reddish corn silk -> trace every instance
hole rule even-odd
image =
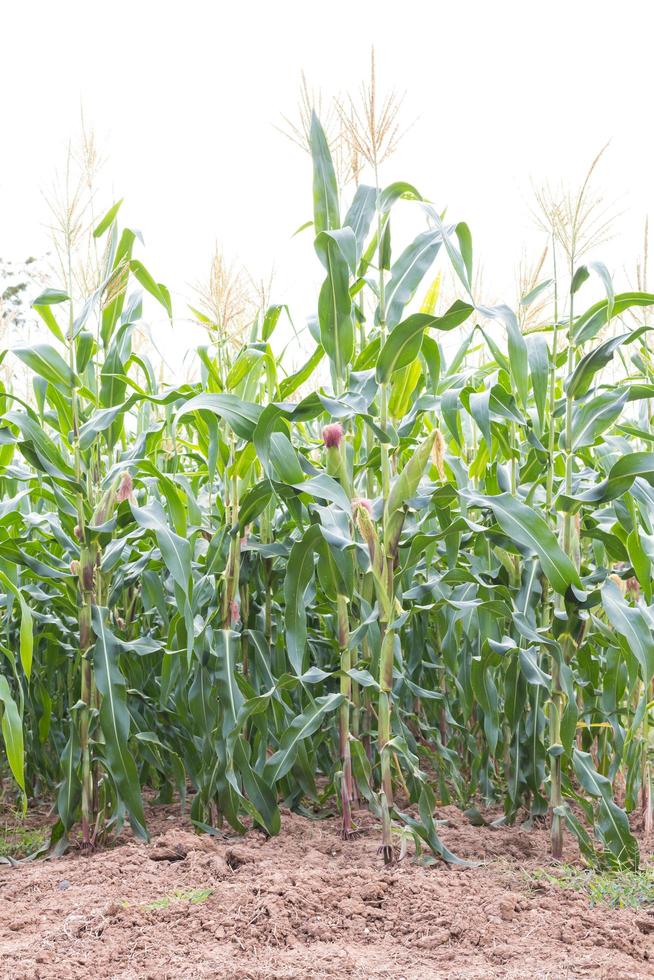
[[[322,435],[324,444],[326,448],[337,448],[340,446],[343,435],[343,427],[338,423],[330,423],[324,427]]]
[[[133,483],[131,475],[127,470],[122,475],[120,484],[117,493],[117,501],[120,502],[124,501],[130,498],[133,492]]]
[[[354,498],[352,501],[352,505],[353,509],[359,508],[363,508],[370,514],[372,514],[372,505],[369,499],[365,498]]]
[[[82,533],[80,525],[78,525],[80,524],[76,525],[74,529],[74,533],[75,537],[79,540],[82,540]]]
[[[80,566],[79,561],[73,559],[70,563],[70,571],[72,575],[79,575],[80,570]]]
[[[230,604],[230,615],[231,625],[233,626],[237,625],[240,621],[240,612],[238,603],[234,600],[231,600],[229,606]]]

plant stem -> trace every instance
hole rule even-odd
[[[340,753],[342,765],[341,797],[342,803],[342,836],[348,839],[353,833],[351,803],[353,796],[353,788],[349,726],[350,722],[351,680],[347,672],[351,669],[351,655],[349,644],[348,599],[343,595],[337,594],[337,625],[341,675],[340,682],[340,691],[344,699],[340,707],[339,730]]]
[[[550,778],[552,819],[551,824],[551,850],[554,860],[561,860],[563,849],[564,818],[561,813],[556,811],[562,807],[562,796],[561,783],[562,773],[561,724],[564,706],[564,694],[561,684],[561,666],[554,655],[552,666],[552,685],[550,743],[550,749],[554,748],[557,754],[552,757]],[[573,471],[572,420],[573,404],[573,396],[568,392],[566,396],[564,437],[565,461],[565,491],[568,496],[572,493]],[[579,555],[573,541],[574,516],[568,510],[564,515],[562,531],[562,548],[578,568],[579,562]],[[574,309],[574,295],[571,289],[568,326],[567,378],[571,375],[575,362],[575,347],[573,341]],[[568,635],[562,645],[563,662],[567,664],[573,653],[573,640]],[[574,273],[574,252],[573,250],[570,265],[570,281],[572,284]],[[560,611],[564,611],[564,598],[557,595],[557,601]]]
[[[384,574],[387,599],[380,611],[380,629],[382,637],[379,674],[380,689],[378,703],[378,749],[381,761],[383,835],[381,847],[385,863],[390,863],[393,858],[390,812],[393,802],[393,791],[390,753],[386,748],[391,736],[391,702],[394,641],[393,633],[388,627],[389,622],[387,610],[392,601],[394,568],[392,558],[386,554],[386,547],[384,542]],[[374,169],[377,198],[376,204],[378,263],[379,317],[380,345],[384,344],[386,337],[386,322],[383,241],[383,225],[379,200],[380,192],[377,165]],[[390,465],[387,441],[383,441],[380,446],[381,464],[381,488],[384,505],[388,499],[390,488]],[[382,381],[380,395],[380,428],[386,434],[388,422],[388,385]],[[383,542],[386,538],[385,526],[383,532]]]

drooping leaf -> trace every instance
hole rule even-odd
[[[314,703],[304,712],[296,717],[281,737],[278,750],[267,760],[264,772],[264,779],[268,784],[276,782],[288,773],[297,758],[299,747],[301,742],[315,733],[322,725],[326,716],[336,710],[343,701],[343,696],[339,693],[332,693],[316,699]]]
[[[126,701],[126,681],[120,670],[118,660],[119,646],[107,623],[106,611],[94,605],[92,613],[93,628],[96,638],[92,656],[98,690],[102,698],[99,718],[105,741],[103,748],[109,768],[119,794],[127,809],[135,832],[144,839],[148,839],[137,770],[134,758],[129,748],[130,716]]]
[[[412,298],[426,273],[433,263],[442,244],[441,232],[435,231],[428,231],[420,234],[401,254],[391,268],[391,276],[386,288],[385,299],[385,317],[388,328],[392,330],[399,322],[406,306]]]
[[[179,408],[175,417],[176,421],[189,414],[196,411],[204,411],[211,412],[224,420],[239,438],[251,440],[262,411],[261,405],[243,401],[236,396],[228,393],[218,394],[202,393],[190,399]]]
[[[561,549],[554,534],[543,517],[531,507],[523,503],[509,493],[504,493],[493,496],[479,494],[471,491],[459,491],[468,506],[473,506],[491,509],[499,525],[508,536],[539,557],[543,570],[555,591],[564,594],[572,584],[581,590],[581,584],[578,573],[569,557]]]
[[[4,675],[0,674],[0,702],[2,706],[2,723],[1,727],[5,750],[11,772],[23,795],[25,808],[27,803],[25,795],[26,786],[25,781],[25,768],[23,726],[21,717],[16,702],[12,696],[7,679]]]
[[[313,576],[315,552],[321,537],[319,525],[311,525],[302,538],[294,543],[290,552],[284,584],[285,614],[285,625],[287,652],[290,663],[297,676],[302,673],[307,634],[305,596],[306,590]]]
[[[70,389],[74,382],[74,375],[69,366],[52,346],[45,344],[36,344],[29,347],[19,346],[12,348],[14,354],[33,371],[50,383]]]
[[[399,324],[392,330],[380,351],[377,363],[376,375],[379,382],[387,381],[393,373],[406,366],[417,357],[420,351],[426,329],[435,329],[447,331],[454,329],[467,319],[473,311],[473,306],[457,300],[441,318],[422,313],[413,314]]]

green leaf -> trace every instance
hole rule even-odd
[[[122,204],[124,199],[122,198],[111,207],[97,225],[93,231],[93,237],[97,239],[101,237],[114,221]]]
[[[492,451],[492,434],[490,418],[490,403],[491,393],[488,389],[479,393],[475,392],[470,394],[468,402],[470,413],[479,427],[488,448],[489,452]]]
[[[503,493],[496,496],[486,496],[470,491],[461,490],[460,495],[468,506],[490,508],[503,531],[513,540],[539,557],[543,571],[555,591],[563,595],[572,584],[581,590],[581,583],[576,568],[568,556],[562,551],[554,534],[543,517],[532,508],[520,501],[509,493]]]
[[[441,318],[421,313],[413,314],[393,328],[380,351],[377,362],[376,375],[379,382],[387,382],[392,374],[411,363],[419,354],[422,346],[425,330],[432,328],[447,331],[455,328],[467,319],[473,311],[473,306],[457,300]]]
[[[543,334],[536,333],[526,337],[529,369],[531,377],[533,394],[541,430],[544,426],[550,364],[550,356],[547,342]]]
[[[574,295],[588,279],[590,276],[587,266],[581,265],[576,269],[572,278],[570,289],[571,294]]]
[[[617,806],[613,800],[611,782],[607,777],[597,772],[590,754],[575,748],[573,752],[573,765],[579,782],[585,791],[599,801],[599,819],[596,823],[596,830],[600,839],[620,867],[638,870],[639,858],[638,845],[629,828],[629,823],[625,812]]]
[[[385,291],[385,317],[388,328],[392,330],[399,322],[404,309],[413,297],[424,276],[433,263],[442,244],[442,237],[440,231],[428,231],[420,234],[401,254],[391,268],[391,275]]]
[[[566,509],[577,503],[599,503],[615,499],[630,489],[637,478],[642,478],[654,487],[654,453],[642,452],[633,452],[622,456],[611,468],[607,478],[588,490],[570,495],[559,494],[556,505]]]
[[[335,232],[321,232],[316,239],[315,246],[327,271],[327,276],[320,290],[318,309],[321,345],[334,364],[336,378],[344,378],[344,373],[354,354],[354,330],[352,316],[352,302],[349,289],[350,266],[344,250],[343,239]],[[354,245],[353,233],[347,229],[352,245]]]
[[[107,299],[102,311],[101,338],[106,349],[108,346],[116,325],[123,310],[125,301],[126,278],[123,274],[124,269],[131,259],[133,246],[137,236],[135,232],[130,229],[124,229],[122,233],[115,251],[109,272],[114,284],[111,293],[111,299]]]
[[[459,858],[448,849],[440,839],[436,831],[433,815],[436,805],[435,798],[431,789],[425,781],[420,786],[419,808],[420,822],[408,813],[397,810],[397,814],[400,818],[417,836],[428,845],[431,851],[447,863],[461,867],[471,868],[477,866],[477,862],[472,862]]]
[[[56,305],[70,300],[68,293],[62,290],[51,288],[45,290],[34,300],[32,305],[34,308],[46,306]]]
[[[312,355],[298,371],[281,380],[279,387],[279,391],[281,399],[286,399],[311,378],[324,356],[325,352],[321,344],[319,344]]]
[[[607,296],[607,318],[610,322],[614,312],[615,296],[612,278],[605,264],[600,261],[595,261],[590,263],[590,267],[598,276],[602,280]]]
[[[507,330],[509,361],[510,372],[522,405],[526,408],[528,402],[529,384],[528,357],[528,348],[519,326],[518,321],[513,311],[507,305],[500,305],[493,307],[477,307],[478,311],[483,315],[501,321]]]
[[[169,317],[172,317],[172,308],[168,291],[166,288],[156,282],[140,260],[132,259],[129,264],[130,271],[144,288],[165,308]]]
[[[314,566],[314,554],[322,538],[319,525],[311,525],[302,538],[294,543],[289,556],[284,583],[285,615],[285,628],[287,655],[296,675],[302,675],[307,634],[305,592],[313,576]]]
[[[472,285],[469,278],[468,269],[471,264],[472,257],[471,250],[471,244],[466,241],[465,232],[463,237],[464,247],[469,248],[469,254],[466,261],[459,250],[452,242],[452,227],[446,228],[443,224],[442,218],[431,205],[422,205],[440,233],[453,269],[470,297]]]
[[[164,562],[173,579],[187,597],[189,596],[191,577],[191,546],[189,540],[172,532],[168,526],[166,515],[158,501],[154,501],[146,508],[140,508],[134,505],[131,506],[132,513],[138,525],[143,528],[154,531]]]
[[[239,635],[231,630],[224,629],[217,632],[218,644],[215,652],[218,661],[216,675],[218,692],[222,709],[222,729],[224,738],[233,729],[244,702],[243,696],[236,681],[236,669],[237,653],[240,641]]]
[[[51,476],[60,479],[64,482],[73,483],[75,479],[75,472],[65,459],[57,446],[30,414],[18,411],[6,412],[3,418],[8,423],[14,425],[19,429],[24,442],[20,444],[22,452],[29,457],[29,461],[37,468]],[[33,447],[34,455],[29,452]]]
[[[73,708],[69,725],[69,736],[61,756],[60,765],[62,776],[57,795],[57,810],[65,830],[70,830],[75,821],[81,796],[81,782],[79,778],[78,770],[81,757],[79,738],[77,711]]]
[[[538,284],[520,299],[520,305],[526,307],[530,306],[539,296],[553,284],[554,280],[550,278]]]
[[[75,375],[57,351],[48,344],[36,344],[29,347],[16,347],[12,348],[14,354],[33,371],[50,383],[70,389],[75,382]]]
[[[286,310],[288,314],[288,308],[283,304],[278,304],[267,307],[263,319],[261,330],[261,339],[266,342],[274,331],[279,321],[282,311]]]
[[[249,755],[249,747],[245,738],[241,737],[236,740],[233,755],[234,764],[239,773],[240,779],[232,778],[230,770],[226,773],[231,786],[238,794],[253,818],[272,836],[278,834],[281,826],[281,820],[273,789],[269,783],[251,766]],[[241,785],[247,796],[243,796]]]
[[[82,374],[88,365],[96,349],[96,342],[94,337],[88,330],[81,330],[76,338],[75,345],[76,346],[75,357],[76,369],[78,373]]]
[[[316,234],[338,228],[340,224],[337,182],[330,152],[325,134],[316,114],[312,112],[310,132],[310,146],[313,165],[313,179],[314,225]]]
[[[628,333],[623,333],[607,340],[584,356],[578,363],[574,370],[565,383],[565,390],[569,396],[577,398],[585,394],[589,389],[595,375],[610,362],[616,350],[624,343],[632,343],[645,333],[650,328],[642,327]]]
[[[470,230],[468,226],[465,222],[459,222],[454,229],[458,240],[460,253],[466,270],[468,282],[472,284],[473,276],[473,259],[472,238]]]
[[[628,292],[615,295],[612,304],[608,299],[602,300],[592,306],[583,314],[575,320],[572,338],[575,346],[580,346],[593,338],[614,316],[618,316],[630,308],[654,305],[654,294],[642,292]]]
[[[104,737],[103,752],[120,798],[127,808],[134,831],[143,839],[148,840],[136,763],[128,745],[130,729],[130,715],[126,700],[126,681],[120,670],[118,660],[119,644],[106,622],[108,611],[94,605],[92,612],[92,619],[96,640],[92,653],[97,688],[102,698],[99,715],[100,724]]]
[[[15,780],[22,792],[24,801],[24,809],[26,808],[25,783],[25,777],[24,768],[25,764],[22,720],[16,703],[11,694],[8,682],[5,676],[0,673],[0,702],[3,707],[1,728],[4,741],[7,760]]]
[[[280,482],[295,486],[302,483],[305,478],[298,456],[286,434],[282,432],[271,432],[268,451],[272,472],[271,476]]]
[[[312,735],[321,727],[326,716],[336,710],[344,699],[342,694],[332,693],[316,699],[306,711],[294,718],[292,722],[281,737],[278,750],[267,760],[264,772],[264,779],[267,784],[273,784],[285,776],[295,763],[301,741]]]
[[[250,402],[246,402],[231,394],[222,394],[202,393],[190,399],[177,410],[175,417],[175,424],[181,418],[195,411],[206,411],[211,412],[224,420],[238,437],[248,441],[252,439],[255,427],[262,413],[262,407]]]
[[[337,504],[342,510],[349,514],[351,511],[351,503],[347,495],[339,483],[334,479],[326,474],[322,473],[316,476],[311,477],[301,482],[293,484],[294,488],[300,491],[311,495],[316,498]]]
[[[9,578],[4,572],[0,571],[0,581],[8,591],[15,595],[20,605],[21,615],[19,649],[19,653],[22,667],[29,682],[31,675],[34,643],[33,628],[33,618],[30,608],[26,602],[21,591]]]
[[[628,396],[628,391],[618,389],[604,392],[585,403],[575,406],[572,413],[572,448],[576,450],[583,447],[593,445],[602,434],[620,417]]]
[[[353,199],[343,221],[343,226],[351,228],[355,236],[358,258],[361,254],[375,213],[377,193],[375,187],[361,184],[357,188]]]
[[[613,581],[607,580],[601,591],[602,601],[608,620],[619,635],[625,639],[626,647],[637,660],[646,691],[648,690],[654,675],[654,640],[650,627],[643,611],[640,607],[629,606]]]
[[[644,549],[641,537],[640,529],[636,526],[629,534],[626,541],[629,559],[631,562],[648,604],[652,602],[652,566],[650,558]]]
[[[50,307],[70,300],[70,298],[66,292],[54,289],[47,289],[33,301],[32,306],[51,332],[60,342],[64,343],[65,339],[64,334],[57,321]]]
[[[422,201],[422,197],[417,189],[412,185],[403,181],[398,181],[393,183],[383,190],[379,198],[379,208],[382,214],[387,214],[398,200],[409,200]]]

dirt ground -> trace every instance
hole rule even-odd
[[[625,980],[654,977],[654,913],[590,906],[587,896],[533,879],[525,872],[548,865],[546,829],[473,827],[455,807],[440,808],[438,816],[448,820],[440,835],[454,853],[484,862],[479,868],[418,867],[407,859],[388,870],[377,855],[378,832],[371,818],[362,815],[364,833],[354,841],[342,842],[337,819],[314,821],[286,812],[279,837],[267,840],[257,831],[243,838],[228,834],[218,838],[196,835],[175,806],[151,809],[152,842],[148,845],[130,839],[87,856],[74,852],[60,859],[0,867],[0,977],[15,980],[76,980],[82,978],[125,980],[228,978],[235,980],[272,980],[276,978],[389,978],[411,980],[474,978],[605,978]]]

